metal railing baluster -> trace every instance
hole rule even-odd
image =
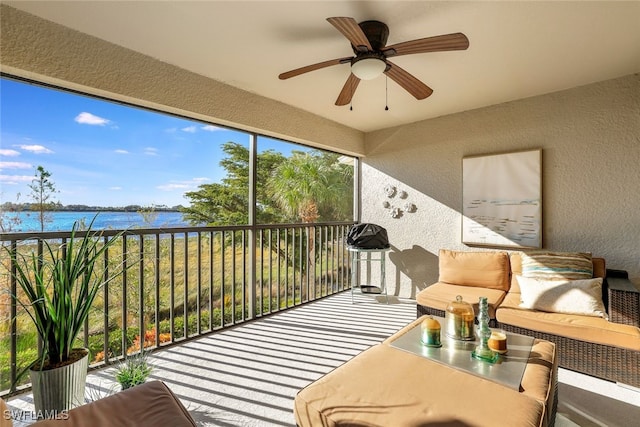
[[[161,245],[160,234],[156,232],[154,241],[155,245],[154,246],[155,253],[154,254],[154,275],[155,279],[154,294],[154,315],[155,343],[156,348],[160,346],[160,319],[159,321],[160,313],[160,283],[161,277],[160,272],[161,250]]]
[[[170,260],[169,273],[169,282],[170,286],[169,295],[170,302],[169,307],[169,331],[171,342],[175,342],[174,318],[175,296],[175,234],[171,232],[170,236],[169,255]]]
[[[196,297],[196,311],[197,315],[196,326],[196,335],[201,335],[201,295],[202,289],[201,276],[202,256],[201,250],[202,248],[202,237],[201,233],[197,233],[197,245],[196,249],[197,251],[196,255],[198,268],[196,270],[196,286],[197,290]]]
[[[183,251],[183,294],[183,338],[188,338],[188,321],[189,317],[188,306],[188,297],[189,279],[188,275],[189,273],[188,242],[189,238],[188,236],[188,232],[184,232]]]
[[[127,276],[128,278],[127,269],[127,236],[122,236],[122,264],[125,272],[122,276],[122,292],[121,311],[122,309],[121,318],[122,324],[121,328],[122,334],[121,333],[122,345],[122,356],[126,357],[126,350],[128,345],[127,332],[127,293],[128,285]]]
[[[110,283],[105,283],[103,290],[103,335],[103,359],[105,363],[109,362],[110,355],[109,340],[109,289]],[[106,280],[109,276],[109,249],[106,248],[103,259],[103,280]],[[104,244],[107,244],[109,238],[104,235],[103,240]]]
[[[138,312],[140,351],[143,352],[146,339],[145,315],[144,294],[144,278],[145,274],[144,267],[144,235],[138,235],[139,247],[139,256],[138,265],[139,269],[138,274],[138,288],[139,292],[138,305]]]

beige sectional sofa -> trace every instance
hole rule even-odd
[[[504,251],[469,252],[441,250],[439,254],[440,280],[417,294],[417,316],[428,314],[443,316],[448,303],[460,295],[477,310],[477,299],[480,295],[489,297],[492,324],[511,332],[519,333],[554,342],[557,346],[560,366],[608,380],[640,387],[640,293],[622,271],[606,270],[605,260],[601,258],[589,258],[591,262],[590,276],[596,280],[557,277],[548,280],[527,277],[527,273],[536,269],[523,270],[523,257],[528,262],[543,251],[508,253]],[[525,304],[521,284],[526,284],[525,293],[535,296],[536,304],[547,304],[541,309],[536,305],[531,308]],[[603,305],[586,308],[582,306],[583,295],[591,293],[593,297],[597,291],[599,298],[589,298],[588,302]],[[569,291],[580,290],[568,298],[562,297],[557,289]],[[564,304],[555,305],[549,298],[564,299]],[[543,293],[540,289],[550,283],[554,287]],[[564,253],[549,254],[562,261]],[[577,274],[585,275],[587,271],[581,271]],[[562,285],[561,289],[555,283]]]

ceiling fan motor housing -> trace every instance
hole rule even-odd
[[[379,21],[369,20],[368,21],[364,21],[358,24],[369,41],[374,51],[379,51],[386,46],[389,34],[389,30],[387,25]],[[359,53],[358,48],[352,45],[355,54]]]

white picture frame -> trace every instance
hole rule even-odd
[[[469,245],[526,248],[542,248],[542,149],[500,154],[464,157],[462,161],[463,178],[462,229],[462,242]]]

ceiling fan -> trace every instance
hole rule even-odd
[[[352,17],[331,17],[326,20],[342,33],[350,42],[356,56],[339,58],[318,63],[299,68],[280,74],[279,78],[283,80],[316,70],[334,65],[351,63],[351,72],[334,105],[342,106],[350,103],[360,80],[370,80],[384,73],[418,100],[424,99],[431,95],[433,90],[405,70],[388,60],[389,57],[412,54],[441,51],[464,50],[468,48],[470,42],[463,33],[455,33],[413,40],[386,46],[389,30],[387,25],[381,22],[373,20],[365,21],[358,24]]]

